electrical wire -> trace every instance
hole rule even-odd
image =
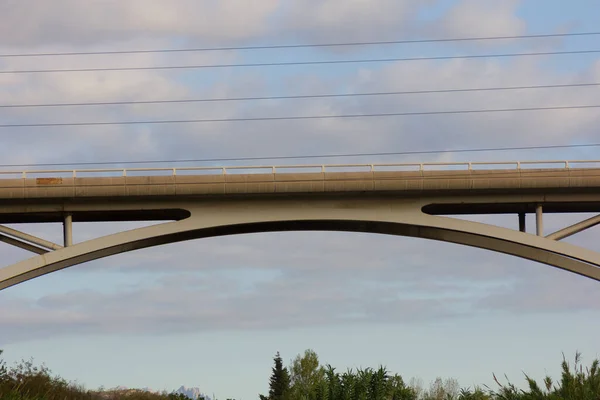
[[[167,70],[201,69],[212,68],[236,68],[259,67],[295,66],[310,65],[326,65],[345,64],[368,63],[402,62],[413,61],[424,61],[443,60],[466,59],[497,58],[535,56],[590,54],[600,53],[598,49],[591,50],[556,51],[548,52],[510,53],[447,56],[418,57],[398,58],[370,59],[336,60],[306,61],[282,62],[247,63],[231,64],[178,65],[168,66],[126,67],[73,68],[63,69],[16,70],[1,70],[0,74],[23,74],[48,73],[100,72],[117,71]]]
[[[103,165],[168,164],[193,163],[205,163],[228,162],[251,161],[278,160],[315,159],[324,158],[376,157],[391,156],[423,155],[430,154],[465,153],[489,152],[512,151],[537,150],[600,147],[600,143],[589,143],[585,144],[551,145],[480,148],[446,149],[436,150],[422,150],[390,152],[356,153],[346,153],[310,155],[271,156],[249,157],[210,158],[198,159],[162,160],[115,161],[85,162],[59,163],[8,164],[0,164],[0,168],[33,167],[70,166]]]
[[[600,35],[600,32],[576,32],[574,33],[562,33],[540,34],[508,36],[480,37],[450,38],[424,39],[357,42],[321,43],[304,44],[270,45],[244,46],[196,48],[166,49],[101,51],[87,52],[62,52],[40,53],[26,53],[0,54],[0,58],[17,57],[70,56],[107,55],[139,54],[158,53],[195,52],[245,50],[279,49],[302,48],[337,47],[380,45],[429,43],[496,40],[508,40],[538,38],[589,36]]]
[[[265,121],[300,120],[335,119],[350,118],[365,118],[388,117],[411,116],[436,115],[468,114],[483,113],[516,112],[558,110],[587,109],[600,108],[600,105],[580,105],[576,106],[537,107],[529,108],[489,109],[477,110],[461,110],[439,111],[408,112],[388,113],[358,114],[323,115],[301,116],[265,117],[232,118],[214,119],[168,120],[115,121],[111,121],[52,123],[36,123],[0,124],[0,128],[18,128],[51,127],[98,126],[123,125],[158,124],[206,123],[242,122]]]
[[[594,83],[556,84],[527,86],[497,87],[471,88],[444,89],[426,90],[381,92],[353,93],[332,94],[300,95],[251,97],[213,98],[189,99],[154,100],[142,101],[137,100],[127,101],[92,102],[70,103],[54,103],[6,104],[4,105],[0,104],[0,108],[31,108],[54,107],[95,106],[130,105],[155,104],[183,103],[214,102],[251,101],[276,100],[299,99],[331,98],[373,96],[405,95],[424,94],[434,94],[468,92],[541,89],[556,88],[564,88],[585,87],[600,86],[600,82]]]

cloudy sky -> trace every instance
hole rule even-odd
[[[581,349],[587,362],[598,355],[600,288],[596,282],[539,264],[476,249],[416,239],[347,233],[276,233],[206,239],[138,251],[71,268],[0,291],[0,345],[9,361],[34,357],[65,377],[93,387],[125,385],[170,390],[186,384],[220,396],[249,399],[267,391],[272,355],[279,350],[286,360],[311,347],[337,368],[384,365],[408,378],[419,375],[426,383],[437,376],[456,377],[464,386],[490,382],[493,371],[521,381],[523,370],[535,377],[556,372],[562,351],[569,355]],[[594,31],[600,24],[600,4],[595,0],[525,0],[91,0],[7,0],[0,3],[0,54],[227,47],[502,36]],[[567,84],[600,82],[600,54],[255,67],[53,73],[7,73],[3,71],[197,65],[455,56],[460,55],[600,50],[600,35],[583,37],[445,42],[394,45],[72,56],[0,57],[0,105],[135,101],[354,93]],[[0,128],[2,166],[43,163],[111,162],[159,160],[281,156],[599,143],[600,111],[593,109],[376,118],[109,126]],[[569,88],[284,100],[102,106],[16,108],[0,107],[0,124],[213,119],[599,105],[600,86]],[[401,162],[406,161],[600,159],[597,147],[570,149],[385,157],[323,158],[317,162]],[[75,225],[75,242],[143,225],[141,223]],[[60,242],[60,225],[31,225],[18,228]],[[3,244],[0,258],[4,266],[26,258],[29,254]],[[600,251],[595,229],[567,240]],[[548,232],[587,216],[551,216],[545,225]],[[515,227],[516,217],[474,218],[480,221]]]

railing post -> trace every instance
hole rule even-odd
[[[73,170],[72,173],[72,177],[74,178],[78,177],[76,175],[76,170]]]
[[[127,172],[126,171],[128,170],[124,169],[123,168],[122,175],[124,177],[126,177],[127,176]]]
[[[272,174],[275,174],[276,172],[276,167],[274,166],[272,166]]]
[[[322,173],[325,173],[325,165],[323,165],[325,164],[321,165],[321,169]]]

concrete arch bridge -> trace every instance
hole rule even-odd
[[[547,213],[600,212],[600,161],[545,161],[533,162],[424,164],[331,165],[122,169],[84,170],[0,171],[0,241],[31,251],[36,255],[13,265],[0,266],[0,290],[61,269],[116,254],[152,246],[207,237],[256,232],[319,230],[366,232],[424,238],[472,246],[529,259],[600,281],[600,253],[560,241],[564,238],[600,223],[600,215],[552,233],[544,233],[543,216]],[[73,224],[79,222],[165,220],[165,222],[77,243],[73,241]],[[59,244],[10,228],[6,224],[63,222],[64,242]],[[514,214],[514,229],[463,220],[452,216],[468,214]],[[536,214],[536,226],[528,232],[525,222],[526,213]]]

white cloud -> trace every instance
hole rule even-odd
[[[93,0],[83,3],[76,0],[56,0],[51,3],[41,0],[5,1],[0,7],[0,34],[4,39],[2,47],[18,52],[24,48],[59,49],[145,48],[168,47],[175,41],[208,47],[247,43],[254,39],[273,41],[313,41],[317,42],[387,40],[417,37],[431,37],[433,32],[439,37],[502,35],[521,34],[525,28],[525,22],[514,14],[520,2],[516,0],[497,1],[489,0],[462,0],[439,18],[428,21],[420,19],[420,13],[438,5],[438,0],[265,0],[257,2],[241,0],[217,1],[208,0],[144,1]]]
[[[387,38],[402,36],[414,28],[413,20],[420,9],[425,6],[433,4],[433,0],[382,0],[374,2],[367,0],[291,0],[286,6],[287,11],[283,18],[284,27],[316,41],[339,41],[343,42],[352,41],[387,40]]]
[[[0,34],[3,38],[4,46],[38,46],[42,45],[63,46],[108,44],[121,41],[126,42],[134,40],[155,41],[175,40],[182,37],[197,43],[225,43],[233,41],[244,41],[264,33],[267,28],[267,18],[275,11],[279,4],[279,0],[263,0],[256,2],[241,0],[216,1],[206,0],[179,0],[175,1],[159,0],[150,2],[143,0],[91,0],[84,3],[77,0],[58,0],[50,2],[42,0],[4,1],[0,6]]]
[[[600,302],[600,289],[597,281],[582,277],[574,276],[565,277],[561,271],[547,271],[534,279],[520,281],[508,290],[492,294],[478,302],[477,307],[482,310],[504,311],[510,313],[526,314],[531,313],[568,313],[592,310],[598,311]]]
[[[524,34],[526,29],[526,22],[516,14],[517,6],[521,4],[521,0],[505,0],[501,1],[493,0],[461,0],[453,7],[448,12],[442,19],[441,24],[445,32],[451,33],[453,37],[474,37],[497,36],[514,36]]]
[[[0,322],[3,327],[0,337],[2,343],[32,339],[40,335],[91,334],[162,334],[225,329],[253,329],[301,327],[362,322],[403,321],[407,322],[456,315],[451,305],[463,301],[450,294],[446,298],[432,299],[399,298],[393,289],[364,288],[346,274],[319,278],[311,277],[275,278],[257,282],[248,289],[244,279],[225,276],[219,273],[207,274],[174,275],[153,285],[106,294],[87,290],[47,295],[35,300],[10,300],[0,305]]]

